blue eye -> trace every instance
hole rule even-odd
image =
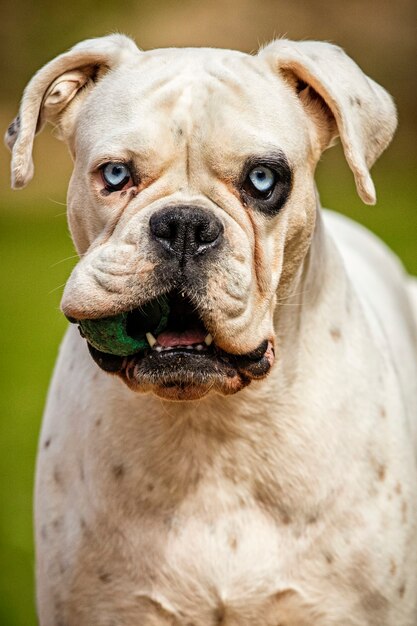
[[[110,162],[102,166],[101,170],[103,179],[106,185],[106,188],[112,191],[116,191],[122,189],[129,180],[131,178],[131,174],[128,166],[123,163],[119,162]]]
[[[249,156],[243,166],[241,176],[238,180],[238,187],[243,205],[250,210],[254,210],[268,216],[277,215],[288,199],[292,189],[293,173],[285,155],[280,149],[269,154]]]
[[[265,166],[257,166],[251,170],[248,175],[248,178],[252,187],[264,197],[270,195],[276,183],[276,176],[273,170]]]

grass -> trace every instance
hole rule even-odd
[[[58,309],[60,291],[54,289],[63,283],[68,273],[68,264],[52,265],[62,258],[73,254],[73,248],[66,231],[65,217],[56,218],[52,212],[21,212],[17,206],[16,211],[8,210],[0,213],[0,248],[2,252],[0,271],[2,290],[2,314],[0,318],[3,357],[0,388],[1,432],[0,464],[2,511],[0,522],[0,557],[3,565],[0,569],[0,623],[9,626],[30,626],[35,623],[33,593],[32,491],[33,487],[33,472],[39,426],[48,383],[59,342],[66,324]]]
[[[3,362],[0,386],[1,419],[0,470],[0,488],[2,500],[2,515],[0,519],[0,543],[2,567],[0,571],[0,623],[10,626],[34,626],[36,622],[34,607],[33,575],[32,508],[33,475],[38,433],[47,387],[60,339],[67,324],[58,309],[61,289],[75,260],[56,263],[74,254],[61,208],[50,202],[42,206],[18,196],[13,202],[8,195],[7,206],[0,207],[0,248],[3,256],[0,268],[2,303],[1,329]],[[376,207],[365,207],[356,196],[351,174],[339,154],[326,155],[319,169],[318,178],[323,204],[345,213],[360,221],[377,233],[400,255],[409,271],[417,274],[416,236],[417,232],[417,214],[415,203],[417,183],[411,165],[400,167],[386,160],[383,168],[376,168],[375,179],[380,201]]]

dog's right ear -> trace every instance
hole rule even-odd
[[[41,130],[46,121],[58,125],[61,138],[68,136],[79,105],[85,96],[104,73],[139,55],[139,50],[134,42],[124,35],[116,34],[104,37],[83,41],[50,62],[37,72],[28,84],[24,92],[19,113],[6,132],[5,139],[6,144],[12,152],[11,183],[13,188],[23,188],[32,178],[34,169],[32,157],[32,151],[35,134]]]

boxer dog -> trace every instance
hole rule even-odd
[[[42,68],[26,86],[19,115],[6,132],[12,154],[12,186],[23,187],[33,176],[31,152],[35,134],[49,121],[69,147],[75,165],[68,192],[68,223],[80,258],[66,285],[61,309],[72,322],[62,345],[49,396],[40,439],[36,483],[36,556],[38,612],[41,626],[413,626],[417,621],[417,334],[415,288],[394,256],[370,232],[344,218],[321,210],[313,175],[321,153],[339,136],[361,200],[372,205],[376,199],[369,169],[391,140],[397,121],[392,99],[337,46],[320,42],[276,40],[253,55],[218,49],[168,49],[143,52],[126,36],[113,35],[80,43]],[[79,335],[76,325],[124,314],[128,336],[146,333],[146,347],[130,355],[108,352]],[[164,328],[157,333],[142,312],[164,299],[169,312]]]

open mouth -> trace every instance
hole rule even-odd
[[[169,311],[166,323],[166,328],[154,336],[149,330],[145,335],[150,348],[154,351],[158,353],[177,350],[185,350],[190,353],[195,352],[199,353],[208,351],[213,343],[213,338],[204,325],[188,297],[183,293],[173,292],[167,298]],[[135,333],[135,312],[132,312],[130,320],[131,332]]]
[[[78,321],[81,333],[87,340],[91,356],[103,370],[119,375],[134,390],[152,390],[162,397],[172,399],[192,399],[200,397],[213,388],[225,394],[234,393],[247,385],[252,379],[265,377],[274,361],[274,352],[271,341],[265,340],[255,351],[242,355],[229,354],[220,348],[205,325],[192,301],[185,293],[175,290],[136,309],[111,318]]]

